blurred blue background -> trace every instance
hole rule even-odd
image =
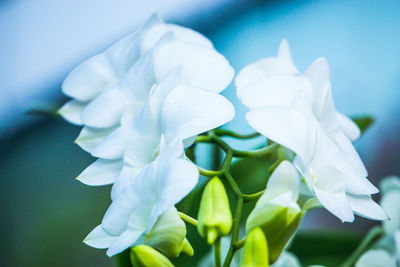
[[[113,266],[114,261],[107,258],[102,251],[87,247],[80,242],[92,228],[99,223],[110,201],[108,196],[109,188],[90,188],[73,180],[93,159],[72,143],[80,130],[58,119],[24,114],[32,108],[52,108],[65,101],[60,90],[61,82],[75,66],[85,59],[101,51],[120,38],[136,29],[155,11],[159,11],[166,21],[194,28],[210,38],[217,49],[227,57],[237,72],[244,66],[261,58],[274,55],[282,38],[288,39],[296,65],[303,71],[316,57],[325,56],[330,63],[334,98],[338,110],[350,115],[371,114],[376,118],[376,124],[355,144],[369,171],[370,178],[376,186],[383,176],[400,173],[400,119],[400,2],[392,0],[382,1],[335,1],[331,0],[311,1],[169,0],[130,1],[84,0],[52,0],[2,0],[0,4],[0,140],[0,171],[1,209],[0,232],[3,240],[0,251],[0,266]],[[356,225],[343,225],[332,216],[318,210],[306,218],[302,227],[306,229],[318,227],[345,227],[362,231],[370,224],[358,217]],[[244,133],[252,131],[244,121],[245,108],[238,103],[232,85],[225,93],[237,107],[237,118],[227,126]]]

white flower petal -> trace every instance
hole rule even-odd
[[[314,190],[317,197],[321,204],[330,212],[337,217],[343,222],[354,222],[354,215],[350,206],[347,201],[346,196],[344,192],[332,192],[321,190],[315,187]]]
[[[318,199],[325,208],[334,215],[339,218],[343,222],[352,222],[354,219],[354,215],[349,203],[346,197],[345,188],[345,179],[342,174],[335,166],[331,165],[326,165],[322,166],[318,166],[313,168],[313,184],[312,186]]]
[[[110,247],[112,244],[117,238],[117,236],[113,236],[109,234],[103,229],[101,225],[100,225],[93,229],[88,235],[83,242],[88,245],[93,247],[102,249]]]
[[[327,85],[326,84],[330,83],[330,74],[329,65],[326,58],[321,57],[317,59],[306,69],[305,73],[315,91],[319,90],[325,87]]]
[[[147,208],[151,205],[143,205],[143,201],[137,194],[133,194],[126,190],[123,195],[118,196],[112,203],[106,212],[102,222],[102,226],[104,230],[113,235],[120,235],[127,230],[130,217],[134,214],[139,214],[143,213],[143,208]],[[148,215],[146,216],[137,216],[146,222],[148,219]]]
[[[361,133],[360,129],[359,128],[356,123],[351,120],[351,119],[339,112],[337,112],[337,116],[342,129],[346,135],[351,141],[355,141],[356,140],[360,137]]]
[[[396,267],[395,259],[386,251],[382,249],[373,249],[368,251],[360,257],[358,261],[356,262],[355,267],[384,267],[382,266],[389,267]]]
[[[240,71],[235,80],[235,84],[236,86],[238,95],[240,95],[242,88],[251,82],[256,80],[265,76],[279,75],[284,74],[297,74],[299,73],[297,69],[294,65],[291,59],[289,48],[286,40],[283,39],[280,46],[278,53],[278,57],[269,57],[250,64],[245,67]]]
[[[129,124],[123,125],[118,128],[108,135],[102,142],[97,145],[92,153],[93,156],[108,159],[122,159],[130,141],[134,140],[135,135],[135,131],[132,124],[130,122]]]
[[[135,242],[143,233],[142,231],[138,230],[127,230],[119,236],[117,240],[111,245],[107,251],[107,256],[111,257],[119,253],[132,246]]]
[[[358,215],[369,219],[380,220],[385,220],[388,218],[383,209],[377,203],[372,200],[371,196],[367,195],[359,195],[347,194],[347,198],[350,205],[353,211]]]
[[[185,28],[177,25],[169,24],[159,24],[150,28],[142,37],[141,48],[141,52],[144,53],[149,50],[168,32],[172,32],[175,39],[186,42],[197,44],[212,49],[213,47],[212,43],[205,37],[199,33],[188,28]]]
[[[268,181],[266,189],[259,201],[263,203],[270,201],[275,198],[276,198],[285,193],[290,192],[291,197],[290,198],[290,202],[296,203],[299,193],[299,176],[293,164],[288,161],[282,161],[279,165],[274,171],[271,175]],[[286,203],[281,206],[291,206]]]
[[[75,141],[82,149],[90,153],[93,153],[98,144],[102,142],[107,136],[115,130],[115,128],[105,128],[107,129],[89,127],[85,126],[81,131],[78,137]]]
[[[254,128],[258,132],[270,139],[290,149],[296,153],[306,162],[308,162],[313,153],[314,149],[312,146],[314,145],[316,138],[315,126],[312,125],[313,122],[305,119],[299,111],[293,109],[281,107],[265,107],[263,108],[253,109],[246,114],[246,118],[250,126]]]
[[[123,162],[120,160],[114,160],[98,159],[83,171],[76,179],[87,185],[93,186],[106,185],[114,183],[120,173],[122,169]]]
[[[81,115],[83,111],[87,104],[87,102],[83,102],[75,100],[70,100],[61,107],[58,111],[59,114],[66,120],[73,124],[78,125],[82,125],[83,123],[81,119]]]
[[[301,90],[303,90],[310,94],[311,88],[309,82],[303,75],[288,75],[283,74],[283,75],[266,76],[251,82],[238,92],[238,97],[242,103],[251,109],[266,106],[278,106],[289,107],[297,93]]]
[[[220,54],[216,51],[202,46],[184,42],[172,41],[157,47],[154,52],[154,69],[156,80],[160,81],[162,79],[173,69],[179,66],[182,67],[183,76],[185,77],[189,85],[198,87],[216,92],[220,92],[226,88],[230,83],[234,75],[234,71],[227,60]]]
[[[235,113],[233,105],[225,98],[221,95],[216,93],[188,86],[180,86],[172,91],[165,100],[162,111],[161,123],[163,131],[165,134],[168,141],[175,137],[185,139],[220,126],[228,122],[233,118]]]
[[[101,94],[91,101],[84,110],[82,114],[82,120],[87,126],[94,127],[105,128],[114,126],[119,124],[123,113],[129,106],[133,106],[137,104],[134,99],[130,94],[117,89],[109,90]]]
[[[84,101],[88,101],[92,99],[102,92],[110,88],[118,82],[118,80],[125,71],[130,68],[133,63],[139,56],[139,50],[140,34],[131,34],[113,45],[104,52],[89,59],[81,64],[71,72],[62,84],[62,89],[65,94],[78,100]]]

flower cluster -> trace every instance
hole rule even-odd
[[[168,258],[177,257],[182,252],[193,256],[194,250],[186,237],[186,226],[183,220],[196,226],[200,236],[215,247],[214,263],[221,267],[221,243],[226,249],[225,266],[233,265],[248,266],[300,266],[296,258],[285,250],[308,210],[317,207],[324,207],[343,222],[352,222],[355,214],[371,219],[382,220],[388,218],[383,210],[370,196],[379,190],[367,180],[367,172],[352,142],[360,137],[360,129],[352,120],[335,109],[332,96],[329,69],[326,59],[320,58],[314,61],[303,75],[299,72],[292,61],[287,40],[282,40],[277,57],[269,57],[250,64],[240,71],[235,80],[238,98],[249,110],[246,116],[249,125],[258,132],[247,136],[218,128],[234,118],[235,112],[233,105],[220,94],[234,79],[234,70],[207,38],[192,30],[164,22],[155,14],[145,24],[141,30],[126,37],[103,52],[85,61],[70,73],[62,85],[62,91],[72,99],[58,110],[62,117],[72,123],[83,127],[76,141],[79,146],[97,159],[76,178],[83,183],[92,186],[111,185],[111,203],[101,223],[90,232],[84,242],[93,247],[107,249],[107,256],[113,256],[131,247],[131,263],[135,266],[174,266]],[[265,178],[265,188],[253,194],[244,194],[231,173],[233,158],[270,157],[274,162]],[[193,151],[198,143],[211,143],[226,152],[220,170],[209,170],[196,166],[194,159],[187,156],[186,152]],[[209,179],[205,185],[197,212],[197,220],[177,210],[175,206],[198,185],[199,173]],[[268,138],[265,146],[253,151],[235,150],[224,141],[223,136],[245,139],[260,134]],[[241,222],[243,203],[257,201],[242,227]],[[227,184],[236,200],[235,212],[232,216],[230,198],[226,189]],[[396,230],[387,230],[398,241],[398,225]],[[241,228],[245,237],[239,240]],[[235,253],[243,248],[241,256]]]
[[[85,150],[99,158],[82,173],[77,179],[86,184],[95,186],[113,184],[111,196],[113,202],[107,211],[101,224],[92,231],[85,240],[87,244],[99,248],[108,248],[107,255],[112,256],[136,244],[147,243],[157,247],[157,243],[170,242],[172,240],[160,240],[167,230],[154,229],[165,220],[179,228],[182,223],[173,206],[190,192],[198,182],[198,169],[185,159],[184,147],[190,145],[196,135],[223,125],[234,117],[234,109],[231,103],[218,93],[226,88],[233,78],[234,72],[226,59],[215,50],[209,40],[195,31],[175,25],[163,23],[158,16],[154,14],[141,30],[122,39],[104,52],[89,59],[73,70],[63,83],[63,92],[74,99],[66,103],[60,110],[60,114],[70,122],[84,126],[76,142]],[[178,248],[184,240],[186,230],[180,233],[176,243]]]
[[[271,57],[260,60],[245,67],[238,75],[235,81],[239,98],[250,110],[246,115],[247,122],[256,130],[270,139],[292,150],[296,155],[294,163],[304,179],[306,185],[310,195],[315,196],[326,209],[343,221],[354,221],[354,213],[367,218],[382,220],[387,217],[379,205],[372,200],[370,195],[379,192],[367,179],[367,172],[351,142],[359,137],[360,132],[357,126],[347,117],[337,111],[334,106],[331,89],[329,67],[326,59],[320,57],[310,65],[304,74],[299,73],[292,60],[287,40],[282,40],[277,57]]]

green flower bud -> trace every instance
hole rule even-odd
[[[240,267],[269,267],[268,252],[268,248],[267,241],[263,232],[259,227],[257,227],[250,231],[247,237],[244,245],[242,258],[240,263]]]
[[[146,245],[138,245],[138,246],[131,248],[131,262],[133,266],[138,267],[171,267],[175,266],[169,261],[169,259],[159,252],[151,247]]]
[[[184,222],[180,218],[176,208],[173,207],[164,212],[158,219],[155,224],[150,231],[146,234],[144,243],[159,250],[167,256],[170,257],[178,257],[181,251],[191,256],[194,254],[193,249],[185,237],[186,235],[186,227]]]
[[[230,231],[232,226],[232,216],[227,195],[223,184],[218,177],[213,177],[208,183],[205,188],[201,199],[198,217],[199,222],[197,228],[200,235],[207,240],[208,244],[213,244],[218,237],[227,235]]]
[[[269,256],[270,263],[274,263],[277,260],[289,241],[296,231],[300,223],[304,213],[293,208],[285,207],[270,203],[264,203],[254,209],[249,216],[246,225],[246,232],[249,233],[259,226],[264,233],[269,245]]]

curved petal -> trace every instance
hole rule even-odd
[[[132,246],[135,242],[143,233],[142,231],[134,230],[128,230],[121,234],[115,242],[111,245],[107,251],[107,256],[111,257],[119,253]]]
[[[351,141],[355,141],[356,140],[360,137],[361,133],[361,132],[358,126],[349,118],[343,114],[339,112],[337,112],[337,116],[342,129],[346,135]]]
[[[197,32],[188,28],[182,27],[177,25],[160,23],[160,24],[154,26],[150,28],[147,32],[142,35],[141,50],[142,54],[146,52],[152,48],[167,32],[172,32],[174,38],[178,40],[195,44],[203,46],[212,49],[213,47],[212,43],[204,36]]]
[[[86,125],[91,127],[106,128],[114,126],[119,124],[123,113],[128,107],[136,104],[134,98],[130,94],[117,89],[109,90],[101,94],[91,101],[84,110],[82,114],[82,120]]]
[[[88,127],[83,127],[78,137],[75,141],[82,149],[90,153],[93,153],[97,146],[99,144],[109,135],[116,129],[114,128],[105,128],[107,129]]]
[[[58,111],[59,114],[66,120],[73,124],[78,125],[82,125],[83,123],[81,119],[81,115],[83,111],[87,104],[87,102],[83,102],[75,100],[70,100],[61,107]]]
[[[343,222],[352,222],[354,219],[354,215],[350,205],[346,197],[345,188],[345,179],[340,171],[335,167],[331,165],[324,165],[324,166],[313,167],[313,188],[318,199],[323,206],[330,212],[337,217]]]
[[[309,95],[311,90],[308,80],[302,75],[292,75],[284,74],[282,75],[266,76],[249,83],[238,92],[238,98],[244,105],[251,109],[267,106],[278,106],[289,107],[297,93],[301,90],[305,90]]]
[[[154,52],[154,69],[156,80],[159,81],[165,77],[171,70],[179,66],[182,66],[182,72],[189,85],[217,92],[223,91],[230,83],[234,75],[234,71],[227,60],[220,54],[216,51],[202,46],[184,42],[176,41],[175,40],[158,47]]]
[[[117,236],[113,236],[109,234],[103,229],[101,225],[98,225],[97,227],[90,232],[88,236],[84,239],[84,243],[95,248],[104,249],[110,247],[113,243],[118,237]]]
[[[388,219],[388,218],[383,209],[377,203],[372,200],[371,196],[367,195],[359,195],[347,194],[347,198],[350,205],[353,211],[358,215],[369,219],[378,220],[384,220]]]
[[[235,113],[233,105],[225,98],[221,95],[216,93],[188,86],[180,86],[172,91],[167,97],[164,102],[161,114],[161,125],[167,139],[168,141],[175,137],[185,139],[220,126],[230,121],[234,117]]]
[[[313,126],[313,122],[305,119],[300,112],[293,109],[281,107],[265,107],[252,110],[246,114],[246,118],[250,126],[254,128],[258,132],[270,139],[290,149],[300,156],[307,165],[314,152],[314,147],[316,140],[315,126]]]
[[[76,179],[83,183],[87,185],[93,186],[106,185],[114,183],[120,173],[122,169],[123,162],[120,160],[112,160],[98,159],[83,171]]]
[[[330,72],[329,65],[326,58],[321,57],[317,59],[306,69],[305,74],[309,80],[315,92],[319,90],[320,90],[326,86],[326,84],[330,83]]]
[[[295,168],[291,162],[285,160],[281,162],[271,175],[268,181],[266,189],[259,201],[261,203],[267,202],[275,198],[276,198],[285,193],[290,192],[291,196],[290,200],[292,203],[296,203],[299,193],[299,176]],[[282,206],[292,206],[286,204]]]
[[[238,95],[240,95],[242,88],[251,82],[256,80],[265,76],[279,75],[284,74],[298,74],[299,72],[293,63],[291,58],[288,44],[285,38],[281,42],[278,52],[278,57],[268,57],[255,62],[248,65],[241,70],[235,79],[235,83],[237,90]]]

